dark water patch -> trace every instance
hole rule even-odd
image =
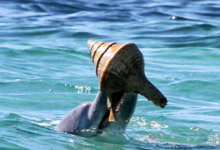
[[[111,23],[112,22],[123,23],[135,21],[134,19],[128,11],[127,13],[122,10],[123,11],[117,11],[119,12],[115,11],[106,12],[101,11],[95,14],[91,14],[90,16],[87,16],[87,18],[78,18],[81,20],[85,20],[93,22],[95,21],[95,22],[99,21],[97,22],[107,22]]]
[[[8,85],[9,83],[4,82],[0,82],[0,87],[3,87]]]
[[[23,11],[27,11],[40,12],[44,12],[45,14],[46,10],[44,10],[44,9],[41,5],[37,4],[32,4],[24,3],[20,3],[19,5],[19,3],[14,7],[17,9]]]
[[[11,58],[16,57],[20,56],[19,55],[19,52],[17,52],[13,50],[11,50],[11,48],[4,47],[0,47],[0,50],[3,52],[0,53],[2,57],[13,57]]]
[[[49,56],[53,55],[57,55],[60,53],[57,51],[52,50],[54,49],[48,49],[40,47],[34,47],[30,49],[25,49],[21,51],[20,50],[20,55],[32,56],[33,57],[40,56],[45,57],[51,55]]]
[[[32,31],[34,30],[19,30],[15,31],[17,30],[11,31],[13,30],[7,30],[0,32],[1,36],[2,34],[2,39],[3,37],[6,38],[10,38],[23,37],[28,38],[32,37],[33,38],[37,38],[39,36],[44,36],[44,38],[46,38],[45,36],[49,36],[59,33],[59,29],[53,29],[51,28],[47,30],[43,29]]]
[[[104,1],[102,2],[98,2],[100,3],[93,4],[93,8],[96,9],[106,9],[120,7],[115,3],[105,3]]]
[[[72,47],[67,47],[59,46],[57,50],[61,53],[67,55],[64,57],[72,59],[73,56],[78,55],[84,57],[82,56],[87,57],[91,58],[89,57],[91,57],[89,50],[82,49],[84,50],[82,51],[76,47],[70,48]]]
[[[27,57],[35,57],[40,56],[45,57],[47,56],[58,55],[60,52],[56,50],[52,49],[50,49],[42,47],[32,47],[31,45],[31,48],[27,48],[26,46],[23,46],[19,44],[16,51],[11,49],[8,49],[4,47],[2,49],[0,46],[0,50],[1,49],[3,50],[2,55],[3,55],[7,58],[10,59],[14,58],[14,62],[15,61],[19,62],[19,59],[23,58],[24,56]]]
[[[220,12],[220,8],[216,8],[212,7],[213,8],[209,8],[210,12],[197,12],[196,14],[200,16],[211,18],[219,19],[220,15],[219,10]],[[216,13],[213,13],[214,12]]]
[[[179,21],[183,22],[182,21],[191,23],[198,22],[196,21],[200,22],[201,21],[195,18],[193,18],[186,16],[173,15],[169,15],[171,16],[170,19],[174,21]]]
[[[10,113],[8,114],[3,118],[6,119],[10,120],[13,119],[13,120],[16,119],[14,120],[21,119],[23,118],[19,115],[14,113]]]
[[[65,3],[61,3],[57,2],[59,3],[49,2],[43,2],[41,3],[41,7],[43,7],[46,12],[53,12],[57,14],[61,13],[62,14],[74,13],[80,11],[85,10],[86,8],[82,6],[84,6],[83,3],[78,2],[78,4],[77,1],[74,3],[69,3],[71,4]]]
[[[185,26],[187,25],[177,28],[175,28],[168,30],[160,32],[163,34],[163,33],[167,33],[168,35],[173,33],[178,34],[176,35],[183,33],[187,33],[187,31],[189,35],[189,32],[192,36],[194,32],[195,33],[199,33],[200,35],[204,33],[202,32],[213,31],[214,31],[218,29],[219,28],[213,25],[207,24],[194,24],[193,26],[193,24],[189,26]]]
[[[87,39],[92,38],[101,38],[105,37],[100,34],[96,34],[91,32],[79,32],[71,33],[67,32],[63,34],[64,37],[68,37],[79,38],[83,38]]]
[[[31,24],[33,25],[29,24],[31,25],[21,26],[16,26],[12,28],[10,28],[8,29],[20,31],[27,30],[31,32],[31,31],[35,32],[36,31],[43,31],[46,30],[44,31],[51,30],[57,28],[57,25],[56,24],[52,25],[50,25],[40,24],[36,26],[36,24]]]
[[[217,35],[213,35],[215,36],[203,37],[198,40],[203,41],[204,41],[205,44],[202,46],[207,47],[209,47],[211,45],[213,46],[211,47],[220,48],[220,43],[217,42],[220,40],[220,37]]]
[[[58,14],[63,14],[74,13],[80,11],[90,9],[83,4],[86,4],[79,1],[73,1],[75,2],[67,1],[64,2],[62,1],[47,2],[43,1],[16,1],[16,2],[12,4],[10,2],[9,5],[11,5],[11,8],[14,4],[14,8],[23,11],[41,12],[53,13]],[[7,4],[5,1],[4,4]]]
[[[165,18],[163,19],[170,17],[170,15],[167,15],[167,14],[156,11],[151,12],[147,11],[149,12],[145,12],[138,14],[142,17],[146,17],[146,20],[149,16],[149,19],[156,18],[156,19],[160,19]]]
[[[208,150],[206,149],[216,150],[220,147],[218,146],[213,146],[205,144],[203,144],[200,146],[196,146],[192,144],[191,146],[190,144],[186,145],[172,144],[166,143],[168,144],[161,145],[163,146],[159,145],[158,147],[164,149],[171,149],[186,150]]]
[[[45,31],[38,31],[34,32],[32,31],[24,33],[26,32],[21,33],[23,34],[21,35],[19,33],[16,35],[20,36],[23,36],[27,37],[32,36],[36,37],[36,36],[51,35],[55,34],[59,32],[59,30],[54,29],[56,30],[51,29],[48,31],[43,30]]]
[[[219,29],[215,26],[207,24],[201,24],[199,25],[195,25],[183,26],[177,27],[173,26],[172,25],[170,29],[161,30],[163,29],[155,30],[155,29],[143,31],[136,31],[134,32],[143,34],[138,38],[144,38],[142,39],[149,38],[155,38],[156,41],[160,40],[164,40],[167,42],[171,42],[175,40],[182,43],[183,44],[188,41],[195,42],[200,38],[208,38],[212,36],[215,36],[216,32],[217,29]],[[211,30],[211,34],[209,35],[204,36],[204,33],[210,32]]]
[[[46,10],[41,6],[43,5],[37,4],[32,4],[31,6],[30,4],[30,9],[28,10],[31,10],[35,12],[46,12]]]
[[[174,48],[189,47],[209,47],[210,44],[211,46],[214,42],[214,47],[219,48],[220,46],[217,42],[216,44],[216,41],[210,40],[212,41],[205,41],[207,42],[201,41],[199,41],[195,42],[191,41],[188,42],[183,44],[184,43],[180,43],[176,42],[177,43],[164,44],[164,46]]]
[[[179,36],[180,37],[175,37],[159,38],[164,41],[164,46],[167,47],[173,48],[190,47],[202,47],[209,48],[211,44],[213,48],[219,48],[220,45],[219,44],[217,41],[219,40],[219,37],[217,36],[205,37],[191,36],[187,36],[183,37]]]
[[[137,40],[145,40],[148,46],[148,47],[155,48],[164,48],[164,47],[172,49],[173,48],[193,47],[198,47],[209,48],[211,44],[213,48],[219,48],[219,43],[216,41],[219,41],[219,37],[216,35],[217,36],[204,37],[200,37],[200,35],[184,35],[184,33],[181,33],[181,35],[162,35],[158,36],[157,34],[153,34],[148,36],[142,36],[130,38],[130,39]],[[159,43],[164,46],[157,46],[153,45],[155,42],[158,43]]]

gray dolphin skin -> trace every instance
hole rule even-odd
[[[63,118],[56,128],[57,131],[65,132],[68,133],[85,137],[93,137],[103,133],[103,131],[107,131],[106,132],[114,130],[121,133],[125,132],[126,127],[128,124],[134,112],[136,106],[137,98],[137,94],[133,93],[125,93],[123,92],[115,93],[115,96],[112,98],[116,100],[114,101],[119,101],[119,99],[121,99],[120,104],[120,108],[115,109],[115,115],[114,113],[115,121],[113,122],[109,122],[108,118],[109,116],[110,110],[107,105],[107,99],[108,95],[106,93],[98,92],[97,96],[93,102],[87,102],[83,103],[72,110]]]

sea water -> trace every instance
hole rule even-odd
[[[130,0],[114,1],[100,0],[96,1],[80,0],[55,0],[51,1],[39,0],[0,0],[0,149],[7,149],[118,149],[220,149],[220,56],[220,2],[216,0],[182,0],[174,1],[168,0],[164,1],[156,0]],[[99,89],[99,83],[91,57],[86,43],[88,39],[109,42],[127,43],[131,42],[135,43],[143,54],[145,61],[145,73],[148,78],[168,99],[168,105],[163,109],[157,107],[151,102],[139,95],[136,109],[124,135],[123,140],[114,135],[101,138],[94,138],[90,139],[55,131],[55,127],[66,114],[75,107],[84,102],[93,101]]]

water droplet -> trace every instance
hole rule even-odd
[[[22,81],[22,79],[15,79],[15,81]]]
[[[72,139],[70,139],[69,142],[74,143],[74,140]]]
[[[172,16],[172,20],[176,20],[178,18],[176,16]]]

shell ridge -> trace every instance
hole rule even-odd
[[[110,47],[118,43],[114,42],[110,44],[109,44],[104,51],[100,56],[96,64],[96,74],[98,77],[98,69],[100,61],[103,56],[108,50]],[[95,55],[94,54],[94,56],[95,56]]]
[[[102,45],[106,42],[102,42],[95,50],[95,51],[92,57],[93,62],[94,62],[94,58],[97,51],[101,46]],[[94,43],[94,45],[95,45],[95,44]]]
[[[90,50],[90,54],[92,54],[91,51],[96,43],[98,43],[98,41],[95,41],[91,47]]]

